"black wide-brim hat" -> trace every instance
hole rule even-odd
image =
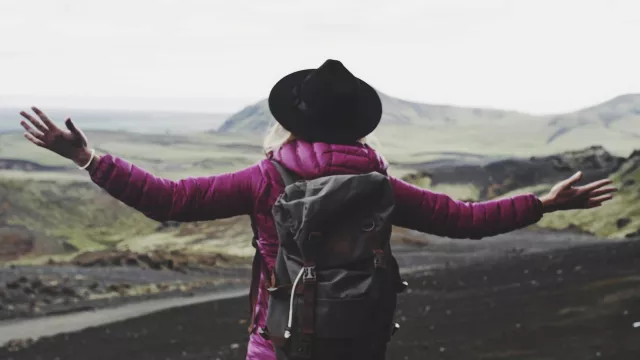
[[[379,125],[382,115],[382,106],[380,98],[375,89],[349,72],[339,60],[328,60],[317,69],[309,69],[297,71],[286,76],[276,83],[270,93],[268,102],[271,113],[279,124],[297,137],[310,141],[333,143],[352,143],[370,134]]]

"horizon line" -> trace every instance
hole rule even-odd
[[[60,105],[45,105],[52,110],[75,110],[147,112],[152,111],[168,113],[194,113],[228,115],[234,114],[246,108],[265,101],[267,97],[252,101],[248,99],[199,96],[195,97],[173,96],[91,96],[73,95],[35,95],[13,94],[0,94],[0,109],[19,109],[24,106],[16,104],[17,100],[25,102],[32,98],[36,103],[38,98],[47,102],[58,100],[83,100],[103,102],[102,105],[87,106],[66,104]],[[551,112],[532,112],[509,108],[504,108],[493,106],[480,106],[449,103],[434,103],[396,97],[376,89],[378,94],[398,100],[417,104],[458,108],[493,110],[518,113],[540,117],[574,113],[597,106],[622,97],[631,96],[640,96],[640,93],[631,92],[609,97],[598,102],[565,111]],[[187,104],[180,105],[176,104],[167,106],[148,105],[129,107],[121,105],[105,105],[104,102],[118,100],[127,102],[144,101],[158,102],[163,101],[199,102],[192,110]],[[225,110],[221,109],[215,109],[216,106],[208,105],[209,102],[219,103],[229,101],[235,104]],[[13,100],[8,103],[3,103],[6,98]],[[35,103],[27,106],[39,106]]]

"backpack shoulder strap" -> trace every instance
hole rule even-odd
[[[255,248],[255,252],[252,265],[252,277],[250,287],[250,311],[251,317],[248,332],[251,333],[256,329],[256,315],[255,310],[257,302],[258,287],[263,264],[257,242],[258,238],[258,231],[254,219],[252,219],[251,224],[253,232],[252,246]],[[296,182],[300,177],[288,170],[278,162],[274,160],[271,160],[272,164],[276,167],[285,185],[285,187]],[[273,279],[268,279],[272,282],[273,282]]]
[[[271,160],[272,164],[275,166],[279,173],[284,183],[285,187],[292,184],[301,179],[298,175],[294,173],[287,169],[278,162],[274,160]]]

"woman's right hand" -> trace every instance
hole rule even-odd
[[[65,122],[67,129],[61,129],[45,114],[35,106],[31,108],[39,118],[39,120],[23,110],[19,113],[30,122],[36,129],[32,128],[26,121],[22,120],[21,125],[26,129],[25,137],[34,144],[40,147],[47,149],[75,162],[79,166],[84,166],[91,158],[91,153],[88,147],[88,142],[86,137],[82,131],[75,126],[70,118],[67,118]]]

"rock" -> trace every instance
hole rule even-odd
[[[61,288],[61,292],[63,295],[76,297],[77,296],[77,292],[72,288],[68,286],[65,286]]]
[[[625,238],[629,239],[633,238],[640,237],[640,229],[637,230],[637,231],[629,233],[625,235]]]
[[[618,229],[621,229],[628,225],[631,221],[631,219],[627,218],[620,218],[616,221],[616,225]]]
[[[122,296],[126,294],[127,290],[130,286],[127,285],[129,284],[112,284],[107,287],[107,288],[109,291],[118,293]]]
[[[105,250],[99,251],[82,253],[74,258],[71,263],[75,265],[84,267],[101,266],[133,266],[158,270],[163,270],[167,269],[184,273],[191,267],[212,267],[218,265],[220,260],[225,261],[229,260],[225,256],[218,254],[189,254],[178,251],[173,251],[169,252],[160,250],[144,253],[136,253],[129,250]]]
[[[30,338],[25,338],[27,339],[17,339],[9,340],[5,345],[5,346],[10,352],[14,352],[27,348],[36,342],[34,340]]]
[[[22,289],[24,293],[28,295],[36,293],[34,292],[36,291],[32,288],[28,286]]]
[[[40,289],[40,293],[54,297],[59,295],[60,293],[59,288],[56,286],[58,285],[47,285]]]
[[[31,287],[35,289],[37,289],[44,285],[43,284],[42,280],[38,278],[36,278],[31,281]]]
[[[20,283],[17,281],[10,281],[12,282],[8,282],[5,284],[6,288],[14,290],[20,288]]]

